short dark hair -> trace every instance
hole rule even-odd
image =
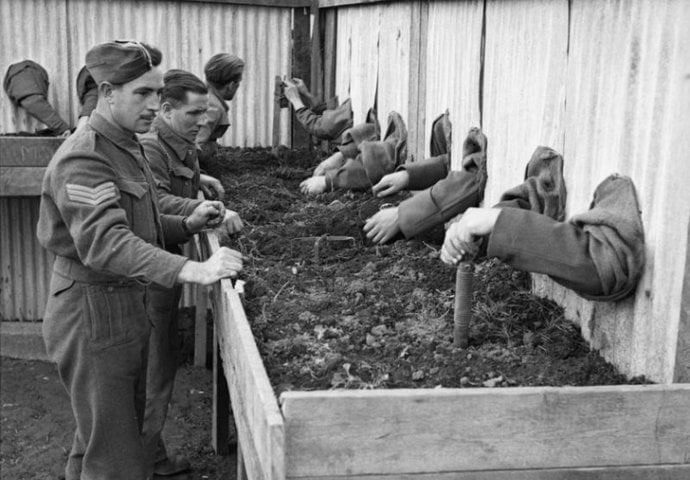
[[[160,101],[163,102],[167,101],[176,106],[182,103],[186,102],[186,96],[187,92],[191,92],[201,94],[208,94],[208,89],[204,82],[198,77],[190,72],[179,69],[171,69],[164,74],[164,87],[161,92],[161,96]]]
[[[205,77],[208,82],[215,87],[219,87],[234,81],[239,81],[242,77],[245,64],[243,60],[234,54],[224,53],[219,53],[214,55],[209,59],[204,68]]]

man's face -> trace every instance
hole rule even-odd
[[[163,73],[157,68],[153,68],[141,76],[131,81],[113,88],[110,104],[113,120],[122,128],[133,133],[146,133],[150,128],[152,122],[160,106],[159,95],[164,85],[163,80]]]
[[[198,133],[201,126],[205,124],[206,120],[206,112],[208,108],[208,95],[187,91],[186,94],[186,101],[176,106],[166,100],[161,107],[163,120],[179,135],[190,141],[194,141]]]
[[[224,100],[229,101],[233,99],[237,91],[242,80],[242,73],[236,79],[225,85],[222,94]]]

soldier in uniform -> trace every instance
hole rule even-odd
[[[47,353],[57,365],[61,380],[69,394],[76,425],[74,440],[66,468],[66,480],[118,479],[135,480],[152,478],[153,466],[146,458],[142,443],[141,432],[145,403],[148,345],[151,325],[147,313],[148,284],[154,283],[170,288],[179,283],[211,284],[219,279],[236,275],[243,267],[240,253],[223,247],[206,262],[195,262],[162,249],[163,241],[181,243],[195,232],[224,217],[223,202],[204,201],[188,217],[160,215],[153,177],[135,134],[148,131],[159,107],[158,95],[163,86],[163,74],[152,64],[149,52],[139,42],[107,42],[94,47],[86,54],[86,66],[98,86],[99,96],[97,107],[86,124],[66,140],[51,160],[44,177],[37,234],[41,244],[55,256],[49,296],[44,317],[43,332]]]
[[[223,188],[218,180],[199,172],[198,151],[194,142],[200,127],[205,123],[208,106],[208,90],[204,82],[191,73],[180,70],[171,70],[164,75],[164,87],[161,93],[161,108],[153,123],[151,130],[140,139],[158,186],[161,210],[167,213],[189,214],[201,201],[196,199],[200,186],[204,185],[222,198]],[[143,429],[145,449],[154,463],[154,473],[158,475],[173,475],[190,469],[188,459],[168,454],[161,435],[172,396],[174,380],[178,362],[179,340],[177,329],[178,309],[182,289],[179,283],[171,288],[152,284],[149,289],[149,311],[152,327],[149,349],[146,406]],[[226,209],[226,226],[228,233],[236,233],[243,227],[238,214]],[[179,244],[166,241],[165,247],[170,253],[183,254]]]
[[[227,130],[230,124],[228,114],[229,108],[227,102],[233,99],[241,83],[245,65],[242,59],[234,55],[226,53],[218,53],[209,59],[204,68],[204,72],[209,91],[209,107],[206,113],[207,120],[200,129],[196,140],[202,150],[199,160],[203,169],[207,163],[217,152],[218,148],[217,139],[221,138]]]
[[[30,115],[47,126],[53,135],[67,137],[70,133],[70,127],[60,116],[47,99],[49,84],[48,72],[39,64],[31,60],[25,60],[9,66],[3,82],[4,89],[12,103],[16,106],[24,108]]]

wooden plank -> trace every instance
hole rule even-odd
[[[324,31],[323,46],[324,52],[323,56],[324,94],[324,101],[328,100],[336,95],[336,68],[337,36],[337,9],[323,11],[324,19]]]
[[[196,295],[195,308],[195,319],[194,352],[194,366],[206,366],[208,344],[207,339],[207,320],[208,298],[208,293],[206,287],[198,284],[195,288]]]
[[[318,98],[324,98],[323,79],[323,56],[321,40],[321,17],[317,0],[312,0],[311,15],[313,19],[311,46],[311,67],[310,92]]]
[[[346,475],[348,480],[413,480],[417,479],[428,480],[687,480],[690,476],[690,465],[654,465],[652,466],[605,467],[595,468],[524,470],[482,471],[465,471],[430,473],[417,472],[409,474],[379,475]],[[340,476],[287,477],[291,479],[326,480],[342,479],[346,477]]]
[[[293,13],[292,77],[300,78],[306,81],[310,79],[311,75],[311,55],[310,32],[310,10],[305,8],[296,8]],[[292,142],[292,148],[309,147],[311,142],[309,133],[301,126],[294,113],[291,108]]]
[[[43,167],[0,167],[0,196],[40,196],[43,177],[47,168]]]
[[[285,479],[284,428],[283,419],[244,312],[239,296],[232,287],[230,280],[223,280],[215,284],[213,300],[216,310],[214,321],[218,332],[218,343],[230,394],[237,431],[238,441],[242,446],[242,457],[249,479]],[[202,236],[202,243],[206,257],[220,247],[215,233],[209,232]]]
[[[212,421],[212,443],[214,450],[217,455],[229,455],[230,451],[229,444],[230,400],[228,386],[223,369],[222,362],[219,351],[214,348],[213,361],[213,377],[214,381],[213,386]],[[218,340],[218,332],[214,325],[214,346],[219,345]]]
[[[409,114],[408,122],[409,122],[408,132],[412,132],[408,137],[409,144],[407,149],[410,154],[409,162],[423,159],[425,151],[424,143],[426,124],[426,58],[428,14],[428,3],[420,3],[414,5],[412,10],[410,44],[410,74],[414,76],[410,86],[408,110]]]
[[[393,1],[391,0],[318,0],[318,4],[319,8],[327,8],[348,6],[357,5],[362,5],[378,3],[385,3]]]
[[[63,138],[49,137],[0,136],[0,167],[46,167],[52,157],[64,140]]]
[[[281,399],[285,420],[287,471],[289,477],[312,477],[335,475],[371,475],[493,470],[599,467],[690,463],[690,384],[584,387],[529,387],[498,389],[450,389],[369,391],[289,392],[282,394]]]

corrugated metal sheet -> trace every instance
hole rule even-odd
[[[31,197],[9,198],[0,196],[0,320],[34,321],[42,318],[44,308],[47,299],[52,262],[52,257],[41,247],[36,238],[35,230],[38,219],[39,199]]]
[[[672,382],[676,352],[690,210],[690,170],[686,165],[689,150],[688,129],[690,122],[690,34],[690,3],[683,0],[597,1],[575,0],[572,5],[571,40],[568,64],[565,151],[568,208],[571,213],[586,210],[596,186],[610,173],[619,172],[630,176],[636,184],[641,206],[647,245],[647,266],[636,297],[616,305],[586,302],[554,285],[539,285],[542,291],[560,299],[571,314],[581,317],[584,332],[591,338],[592,344],[626,373],[643,374],[657,381]]]
[[[494,205],[506,189],[523,182],[525,165],[538,145],[546,145],[563,152],[565,96],[568,36],[568,0],[525,0],[520,2],[504,1],[487,2],[483,107],[483,129],[488,139],[488,179],[484,205]],[[460,158],[454,157],[454,164],[458,165]]]
[[[483,8],[483,1],[474,0],[459,2],[431,2],[429,6],[427,33],[426,64],[426,82],[425,121],[419,124],[424,126],[424,155],[429,156],[430,127],[433,120],[448,109],[453,127],[453,165],[460,165],[463,138],[471,126],[479,126],[479,87],[481,39]]]
[[[273,110],[273,82],[276,75],[290,74],[291,30],[292,9],[287,9],[216,3],[118,0],[105,2],[84,0],[0,0],[1,41],[4,46],[0,53],[0,68],[4,69],[14,61],[30,57],[45,66],[51,77],[50,100],[69,123],[75,123],[78,109],[74,82],[88,48],[99,42],[121,38],[135,38],[158,47],[164,54],[162,68],[184,68],[203,77],[203,65],[209,57],[218,52],[227,51],[235,53],[245,60],[246,66],[243,82],[230,108],[231,126],[223,140],[224,144],[241,146],[270,145],[272,140]],[[11,132],[18,130],[9,101],[3,95],[0,131]],[[288,143],[288,113],[286,109],[281,114],[281,143]]]

